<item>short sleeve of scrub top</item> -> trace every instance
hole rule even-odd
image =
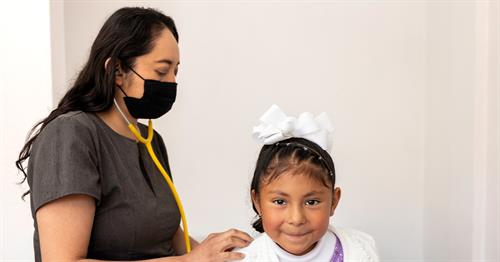
[[[34,219],[34,248],[36,261],[41,261],[36,211],[45,204],[68,195],[79,194],[87,195],[95,199],[96,209],[88,250],[87,258],[109,260],[135,260],[155,258],[176,255],[172,243],[172,239],[180,224],[180,215],[171,191],[163,177],[150,158],[144,145],[115,132],[95,114],[75,111],[60,116],[49,123],[42,131],[33,144],[27,170],[32,214]],[[160,135],[155,132],[152,143],[156,155],[170,175],[170,170],[166,148]],[[141,134],[147,134],[147,127],[139,123]]]

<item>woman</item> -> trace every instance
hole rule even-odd
[[[211,235],[200,244],[191,239],[193,251],[187,254],[182,230],[179,226],[180,215],[170,189],[151,159],[144,145],[138,142],[126,123],[135,124],[144,135],[148,128],[137,122],[138,118],[157,118],[166,113],[175,101],[176,89],[175,79],[179,63],[178,34],[172,19],[153,9],[135,8],[122,8],[114,13],[104,24],[94,42],[87,62],[74,83],[48,117],[36,125],[41,127],[25,144],[16,163],[26,176],[30,187],[32,212],[35,224],[34,243],[36,261],[76,261],[88,259],[106,260],[197,261],[222,261],[242,259],[243,254],[229,251],[234,248],[247,246],[252,239],[245,233],[234,229]],[[152,143],[154,152],[170,174],[166,148],[160,135],[155,132]],[[29,158],[27,173],[22,163]]]

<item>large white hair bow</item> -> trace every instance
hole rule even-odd
[[[293,137],[297,137],[307,139],[319,145],[320,147],[329,152],[332,141],[332,137],[333,127],[326,113],[322,113],[315,117],[312,113],[306,112],[300,114],[298,118],[288,116],[276,105],[272,105],[260,118],[261,124],[253,128],[253,138],[259,142],[265,144],[272,144]]]

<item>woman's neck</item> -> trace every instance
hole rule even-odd
[[[137,140],[133,133],[132,133],[128,127],[128,124],[116,107],[114,103],[107,111],[97,113],[97,116],[101,118],[109,127],[117,133],[133,140]],[[129,121],[136,126],[137,124],[137,119],[130,117],[128,112],[124,103],[119,101],[121,99],[117,99],[117,103],[118,103],[121,109]]]

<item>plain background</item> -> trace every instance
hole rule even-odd
[[[343,197],[331,223],[337,226],[352,227],[367,232],[375,238],[383,261],[500,261],[500,243],[499,68],[499,1],[164,1],[45,1],[10,1],[0,12],[2,62],[0,66],[1,151],[0,261],[29,261],[33,259],[32,242],[33,223],[29,209],[29,197],[25,203],[19,199],[26,186],[15,185],[21,178],[13,165],[30,127],[49,113],[73,80],[85,62],[92,42],[107,17],[118,8],[125,6],[142,6],[158,8],[175,19],[180,33],[181,64],[178,78],[179,88],[178,99],[171,112],[155,122],[155,128],[162,134],[168,149],[175,182],[186,209],[190,230],[195,237],[202,238],[209,233],[235,227],[254,234],[250,226],[253,216],[249,196],[249,184],[260,145],[251,140],[251,130],[260,116],[271,104],[276,103],[292,116],[307,110],[315,114],[326,111],[335,125],[333,153]]]

